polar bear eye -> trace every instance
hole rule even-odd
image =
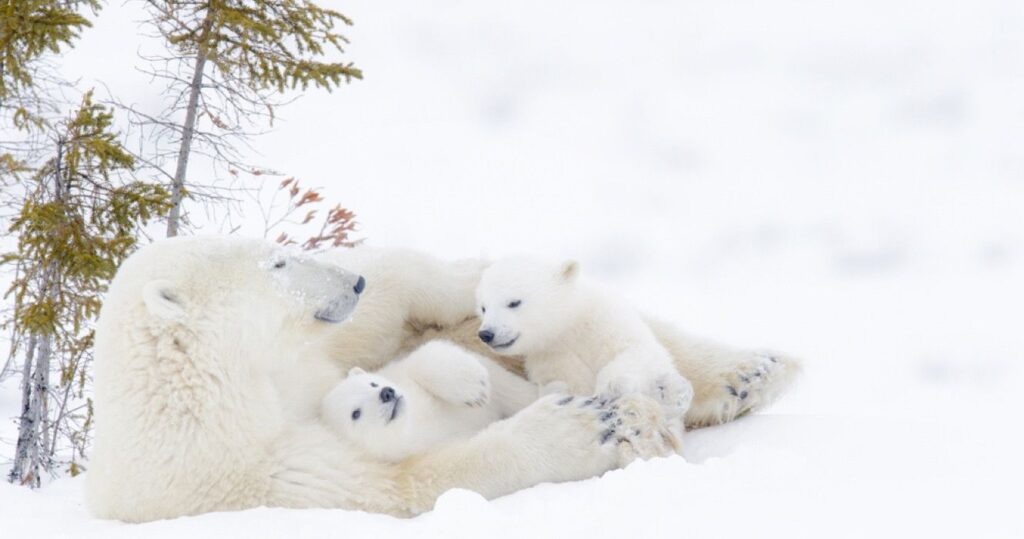
[[[271,266],[275,269],[281,269],[285,267],[286,265],[286,261],[284,260],[280,260],[276,262]]]
[[[508,308],[514,309],[515,308],[519,307],[521,303],[521,300],[514,300],[508,303]]]
[[[378,384],[374,382],[372,382],[371,381],[370,386],[374,388],[378,387]]]
[[[352,420],[357,420],[360,418],[361,414],[361,409],[356,409],[351,413]]]
[[[483,307],[482,305],[481,310],[481,314],[486,313],[486,307]]]

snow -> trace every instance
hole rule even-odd
[[[60,479],[36,493],[0,483],[0,516],[4,536],[269,536],[402,535],[430,537],[714,536],[719,537],[1024,536],[1018,499],[1024,471],[1018,390],[1024,377],[1024,93],[1024,4],[1011,0],[818,2],[736,0],[547,2],[352,0],[335,6],[356,20],[348,53],[368,77],[332,94],[311,94],[280,111],[276,131],[255,142],[262,161],[296,176],[355,210],[370,244],[411,246],[451,257],[529,252],[580,259],[583,271],[691,331],[739,345],[774,347],[807,358],[807,371],[799,386],[768,412],[688,434],[684,458],[640,462],[595,480],[540,486],[489,502],[465,490],[447,493],[433,512],[408,521],[347,511],[260,509],[132,526],[91,519],[82,507],[81,480]],[[137,5],[111,5],[63,64],[67,76],[103,80],[127,99],[150,106],[156,102],[144,77],[126,71],[135,62]],[[0,386],[0,417],[13,417],[18,401],[10,379]],[[14,430],[4,421],[0,437],[9,443]]]
[[[715,536],[863,537],[868,535],[926,537],[1019,536],[1023,526],[1013,518],[1019,509],[1013,482],[1003,466],[1020,451],[990,446],[990,431],[972,425],[934,424],[911,421],[879,421],[810,414],[753,416],[728,425],[690,433],[685,457],[638,462],[597,479],[565,484],[545,484],[490,502],[470,491],[453,490],[440,497],[434,511],[410,520],[350,511],[261,509],[232,513],[218,513],[138,525],[90,519],[82,505],[79,479],[59,481],[36,493],[5,484],[0,487],[0,503],[6,508],[17,507],[5,521],[14,538],[30,532],[39,536],[114,537],[179,537],[185,534],[207,536],[272,537],[278,536],[335,537],[340,534],[427,537],[644,537]]]

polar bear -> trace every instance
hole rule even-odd
[[[281,391],[289,394],[285,401],[290,409],[309,417],[316,417],[322,397],[347,370],[355,366],[370,370],[380,369],[389,360],[406,354],[431,339],[445,338],[518,372],[523,368],[522,358],[507,351],[500,353],[480,340],[481,318],[474,297],[483,273],[491,262],[482,259],[440,260],[428,254],[406,249],[385,249],[364,246],[353,249],[330,250],[319,255],[321,260],[358,272],[372,283],[362,297],[359,308],[350,322],[336,327],[324,344],[324,354],[309,356],[318,362],[325,356],[331,359],[323,364],[309,364],[305,370],[290,372],[326,373],[331,369],[340,369],[333,378],[320,374],[289,380]],[[688,334],[673,324],[644,315],[643,320],[663,347],[667,349],[679,373],[693,385],[693,398],[684,418],[686,426],[692,428],[724,423],[742,415],[765,408],[790,387],[801,370],[801,362],[792,356],[764,350],[731,347]]]
[[[478,337],[498,354],[522,356],[526,375],[531,381],[549,387],[567,387],[572,394],[598,394],[612,396],[641,392],[656,398],[665,408],[670,417],[683,417],[693,396],[693,388],[674,366],[671,357],[636,310],[624,302],[596,287],[579,282],[579,264],[574,261],[554,263],[526,257],[510,257],[495,261],[483,273],[475,295],[481,321]]]
[[[368,454],[382,460],[396,462],[448,442],[469,437],[495,421],[509,417],[537,399],[538,388],[488,359],[470,352],[448,341],[438,340],[426,343],[406,357],[392,362],[373,374],[358,367],[352,368],[345,379],[331,390],[323,400],[321,416],[328,425]]]
[[[288,252],[271,242],[226,237],[189,237],[161,240],[138,250],[121,265],[108,290],[96,328],[94,386],[96,428],[86,487],[86,503],[96,516],[135,522],[259,506],[350,508],[405,516],[429,510],[440,493],[459,486],[492,498],[539,483],[590,478],[639,458],[672,454],[675,442],[658,404],[643,396],[627,396],[616,403],[568,401],[559,395],[540,399],[510,418],[494,423],[468,439],[456,441],[395,463],[372,458],[310,416],[308,401],[319,403],[347,366],[383,364],[388,358],[364,354],[376,347],[388,354],[422,332],[413,325],[388,326],[396,317],[443,330],[449,305],[437,306],[437,318],[423,318],[416,303],[443,297],[461,274],[457,269],[421,256],[413,266],[393,266],[387,256],[377,258],[383,265],[364,264],[371,274]],[[347,353],[342,338],[347,334],[352,347]]]

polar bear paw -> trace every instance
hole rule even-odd
[[[671,371],[645,378],[632,373],[618,375],[599,382],[598,394],[610,398],[616,398],[635,393],[641,393],[654,399],[662,406],[668,418],[678,418],[683,416],[689,407],[694,395],[694,389],[690,382],[676,371]]]
[[[556,402],[562,406],[571,406],[579,399],[578,409],[585,410],[589,409],[599,412],[598,419],[605,425],[599,436],[599,442],[603,445],[614,445],[618,455],[618,463],[621,467],[638,458],[645,459],[677,453],[680,448],[679,441],[666,424],[661,406],[650,398],[639,394],[632,394],[624,397],[595,396],[583,399],[570,396],[564,396]]]
[[[404,360],[409,368],[409,375],[422,387],[437,397],[451,404],[478,407],[486,405],[490,401],[491,391],[490,373],[482,363],[482,357],[448,341],[436,340],[427,343],[415,350]]]
[[[643,459],[670,455],[679,451],[679,441],[670,429],[660,405],[648,397],[636,394],[620,398],[611,398],[598,396],[584,397],[559,394],[554,394],[542,398],[510,420],[504,427],[511,429],[517,440],[530,440],[536,454],[544,455],[544,460],[565,479],[577,479],[595,475],[614,468],[626,465],[638,458]]]
[[[614,433],[620,465],[625,465],[638,458],[644,460],[655,457],[681,453],[681,445],[676,433],[665,420],[661,404],[643,395],[631,395],[619,399],[616,405],[618,413]]]
[[[798,362],[773,351],[759,350],[751,352],[749,358],[739,364],[738,368],[726,376],[724,388],[726,395],[726,406],[733,417],[739,417],[774,400],[798,369]]]
[[[668,417],[673,418],[678,418],[683,416],[689,408],[694,396],[694,390],[692,385],[685,377],[674,371],[657,376],[650,384],[647,393],[662,405]]]
[[[670,455],[678,449],[678,441],[670,430],[660,406],[647,396],[636,395],[615,399],[554,394],[541,398],[511,418],[493,424],[481,434],[492,441],[493,452],[501,453],[500,460],[514,462],[527,484],[587,479],[626,465],[638,458],[644,459]]]
[[[461,402],[470,407],[483,407],[490,401],[491,389],[490,376],[485,367],[477,363],[471,369],[469,364],[459,372],[451,373],[450,385],[448,389],[451,402]]]

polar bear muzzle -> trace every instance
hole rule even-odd
[[[346,302],[341,300],[332,300],[324,307],[318,309],[314,315],[315,319],[323,322],[332,323],[339,323],[345,321],[354,309],[356,304],[357,299],[350,302]]]
[[[299,299],[314,309],[314,318],[319,321],[330,323],[339,323],[345,321],[353,312],[358,302],[360,294],[365,290],[367,283],[364,277],[337,266],[323,263],[307,256],[295,256],[280,255],[261,265],[274,276],[280,290]]]
[[[316,320],[329,323],[339,323],[348,319],[356,307],[361,293],[365,290],[366,284],[365,278],[338,268],[329,268],[330,277],[324,280],[329,294],[322,299],[323,303],[319,306],[314,315]]]

